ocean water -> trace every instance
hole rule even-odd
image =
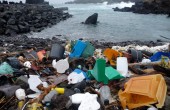
[[[54,7],[67,7],[69,8],[68,12],[73,15],[73,17],[59,23],[50,28],[48,28],[39,33],[35,33],[33,32],[28,36],[32,37],[51,38],[55,36],[56,35],[62,35],[61,38],[71,39],[72,40],[82,38],[92,40],[109,41],[114,42],[118,42],[130,40],[130,41],[135,40],[147,41],[150,40],[154,41],[158,39],[166,40],[162,38],[159,36],[163,36],[169,38],[170,38],[170,19],[169,17],[168,19],[166,15],[158,15],[150,14],[146,15],[142,14],[136,14],[129,12],[114,12],[112,8],[117,7],[122,8],[126,6],[126,7],[130,7],[134,4],[132,3],[123,3],[107,5],[107,3],[105,2],[101,4],[53,4]],[[81,22],[84,22],[88,16],[92,15],[93,13],[97,13],[99,14],[98,19],[99,23],[96,25],[89,25],[81,24]]]

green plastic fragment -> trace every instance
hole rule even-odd
[[[5,62],[1,64],[0,67],[0,74],[4,75],[7,74],[12,74],[14,72],[11,66],[6,62]]]

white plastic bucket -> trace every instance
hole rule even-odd
[[[121,76],[127,77],[128,75],[128,62],[126,57],[118,57],[117,60],[117,71],[118,71],[123,75]]]

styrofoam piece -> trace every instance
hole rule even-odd
[[[37,89],[37,87],[39,84],[43,84],[44,87],[48,87],[48,86],[47,82],[42,82],[39,77],[40,76],[34,75],[30,75],[30,79],[29,77],[28,81],[30,89],[34,91],[40,93],[38,92],[42,92],[41,91]]]
[[[58,73],[65,73],[65,71],[69,68],[69,64],[67,58],[66,59],[62,59],[56,62],[56,60],[53,60],[52,64],[55,69],[56,69]]]
[[[20,100],[24,100],[26,96],[25,91],[24,89],[17,89],[15,92],[16,97]]]
[[[116,64],[117,68],[117,72],[118,71],[123,75],[121,76],[127,77],[128,75],[128,62],[126,57],[118,57],[117,60],[117,66]]]
[[[81,93],[76,93],[78,94],[73,94],[75,95],[70,96],[70,98],[73,104],[80,104],[85,97],[85,95]]]
[[[152,61],[149,59],[143,59],[141,63],[150,63]]]
[[[85,93],[84,97],[85,97],[82,101],[78,109],[79,110],[99,110],[100,109],[100,105],[97,101],[97,96],[98,98],[97,94],[95,94]]]

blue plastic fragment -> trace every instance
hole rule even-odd
[[[79,40],[78,40],[72,51],[70,55],[71,58],[75,57],[79,58],[83,52],[87,45],[86,43]]]
[[[83,74],[87,80],[88,78],[87,73],[79,69],[75,69],[74,72],[76,72],[78,74],[83,73]]]
[[[153,62],[161,60],[161,57],[164,56],[169,57],[170,59],[170,52],[166,53],[168,52],[158,52],[156,53],[152,56],[150,58],[151,61]]]

